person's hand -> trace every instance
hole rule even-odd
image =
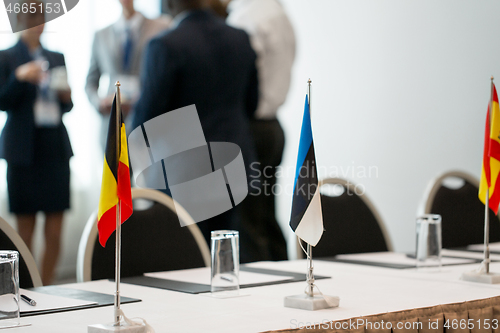
[[[107,115],[105,114],[110,114],[113,101],[113,96],[109,96],[100,100],[99,111],[101,114]]]
[[[67,89],[69,90],[61,90],[57,92],[58,97],[59,101],[63,103],[67,103],[71,102],[71,89]]]
[[[15,71],[15,75],[17,79],[22,82],[28,82],[37,85],[40,83],[43,77],[43,71],[40,63],[35,61],[31,61],[18,67]]]

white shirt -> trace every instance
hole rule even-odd
[[[141,13],[136,11],[132,17],[128,20],[122,15],[119,19],[114,26],[116,32],[120,42],[120,45],[125,45],[127,37],[127,30],[131,31],[133,41],[135,42],[139,39],[140,33],[141,28],[145,18]]]
[[[227,24],[246,31],[250,36],[252,46],[257,55],[257,66],[259,82],[259,101],[255,117],[259,119],[274,119],[280,106],[285,102],[291,79],[291,70],[295,56],[295,37],[293,28],[281,4],[276,0],[233,0],[229,3],[228,10]]]

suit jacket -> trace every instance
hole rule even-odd
[[[15,75],[15,71],[17,67],[33,60],[26,45],[20,40],[16,45],[9,49],[0,52],[0,110],[6,111],[8,116],[0,138],[0,158],[4,158],[9,164],[24,165],[29,165],[33,162],[34,156],[34,135],[35,127],[34,112],[33,108],[37,97],[37,87],[30,83],[18,81]],[[63,143],[63,158],[69,158],[73,155],[67,131],[62,121],[55,129],[58,133],[59,138]],[[65,66],[64,56],[60,53],[49,51],[42,48],[42,53],[49,63],[49,68],[61,66]],[[69,112],[73,106],[72,102],[68,103],[60,103],[60,107],[61,113]]]
[[[123,58],[122,51],[123,47],[122,42],[117,35],[116,30],[117,22],[97,32],[96,32],[93,43],[90,66],[85,87],[87,95],[90,101],[97,110],[99,109],[100,100],[97,92],[101,75],[108,74],[111,79],[123,73]],[[159,19],[153,20],[144,18],[140,30],[139,39],[134,47],[133,55],[131,59],[130,72],[126,74],[139,76],[142,59],[142,54],[144,49],[151,38],[167,28],[170,22],[165,19]]]
[[[142,93],[136,106],[131,128],[139,126],[148,120],[167,112],[192,104],[196,105],[200,120],[207,142],[219,141],[232,142],[240,146],[247,169],[247,175],[250,175],[249,167],[255,156],[252,138],[249,129],[249,119],[255,111],[258,98],[257,72],[255,65],[256,55],[251,47],[248,35],[244,31],[227,26],[224,22],[209,11],[199,10],[191,12],[173,29],[153,39],[146,50],[143,69],[141,77]]]

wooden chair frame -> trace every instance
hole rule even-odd
[[[455,170],[447,171],[431,180],[428,184],[421,201],[417,210],[417,216],[420,216],[424,214],[431,214],[431,208],[438,190],[441,186],[444,179],[451,177],[456,177],[464,180],[479,188],[479,180],[472,175],[463,171]]]
[[[361,199],[370,210],[374,216],[381,230],[388,249],[388,251],[393,251],[393,246],[387,229],[378,211],[372,202],[367,195],[364,193],[359,196]],[[352,182],[342,178],[333,178],[327,178],[319,181],[319,189],[324,185],[330,184],[335,185],[340,185],[355,193],[356,185]],[[304,258],[304,255],[300,245],[297,239],[297,258],[300,259]],[[313,259],[314,257],[314,251],[313,253]]]
[[[26,264],[31,277],[32,282],[34,287],[40,287],[43,285],[39,271],[35,261],[29,249],[25,243],[15,229],[2,218],[0,216],[0,228],[7,236],[12,241],[20,255],[23,259]]]
[[[210,267],[211,259],[209,248],[200,230],[193,219],[186,210],[177,203],[169,196],[159,191],[148,189],[132,188],[132,199],[145,199],[155,201],[164,205],[175,212],[185,227],[189,229],[199,248],[206,267]],[[91,266],[94,247],[98,237],[97,220],[97,212],[94,212],[89,218],[83,231],[79,246],[77,258],[77,282],[91,281]]]

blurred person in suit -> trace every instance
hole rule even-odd
[[[139,77],[143,51],[150,39],[162,31],[168,28],[171,19],[164,17],[152,20],[145,17],[134,8],[134,0],[119,0],[122,7],[122,14],[117,22],[95,33],[92,49],[90,65],[85,88],[89,100],[95,108],[102,116],[102,121],[100,141],[104,150],[111,108],[115,89],[115,82],[119,80],[121,84],[122,106],[122,112],[126,118],[132,110],[132,105],[136,102],[140,92]],[[107,78],[108,83],[106,96],[101,98],[98,93],[101,77]]]
[[[250,45],[249,37],[244,31],[227,26],[224,21],[207,8],[204,0],[167,0],[168,9],[173,17],[172,29],[153,39],[149,44],[145,53],[144,70],[141,76],[142,94],[135,108],[132,126],[134,128],[159,115],[190,105],[195,104],[207,142],[235,142],[241,149],[246,166],[247,175],[251,176],[250,163],[256,159],[249,127],[249,121],[256,109],[258,96],[258,86],[255,62],[256,56]],[[240,228],[233,209],[220,215],[197,224],[210,244],[210,230]]]
[[[41,275],[43,284],[50,284],[53,280],[60,249],[63,212],[70,207],[70,171],[69,160],[73,154],[68,135],[61,116],[72,109],[71,91],[66,80],[57,83],[53,75],[56,70],[65,70],[65,62],[63,54],[46,50],[40,43],[40,37],[44,29],[45,15],[39,8],[42,2],[37,0],[28,0],[23,2],[38,9],[33,13],[20,13],[17,18],[20,30],[24,29],[17,44],[11,48],[0,52],[0,109],[7,112],[7,120],[0,137],[0,157],[8,161],[7,178],[10,211],[16,215],[18,232],[31,251],[37,212],[43,212],[45,216],[45,248],[42,259]]]
[[[275,216],[275,199],[276,169],[281,162],[285,141],[284,132],[277,118],[278,109],[285,102],[291,80],[291,71],[295,56],[295,37],[293,28],[279,0],[231,0],[227,7],[228,16],[226,21],[229,25],[245,30],[250,36],[252,46],[257,55],[257,65],[259,84],[259,101],[257,110],[251,122],[251,128],[255,143],[259,165],[254,166],[262,173],[262,190],[260,195],[254,196],[250,195],[242,205],[242,229],[248,231],[243,234],[250,238],[241,238],[242,246],[251,249],[255,257],[248,259],[252,261],[265,260],[282,260],[287,259],[286,242]]]

